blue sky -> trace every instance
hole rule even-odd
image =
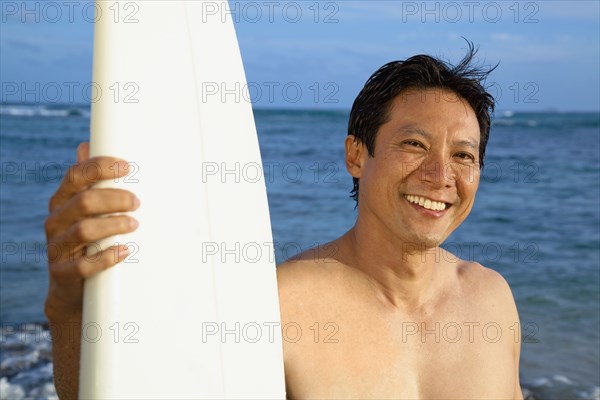
[[[486,65],[501,63],[488,82],[501,110],[525,110],[598,111],[600,107],[600,22],[599,1],[505,1],[489,2],[467,1],[446,2],[396,1],[268,1],[230,1],[247,75],[256,106],[286,108],[347,109],[368,77],[384,63],[422,53],[434,55],[456,62],[464,53],[466,46],[462,35],[480,46],[479,62]],[[62,101],[83,102],[82,87],[91,81],[93,29],[90,2],[66,1],[0,1],[0,79],[2,83],[2,100],[11,102],[23,99],[31,101],[55,99],[54,92],[44,93],[43,88],[51,82],[61,87]],[[120,6],[120,18],[136,14],[136,9],[123,0]],[[72,100],[69,91],[69,82],[79,82],[83,86],[74,88]],[[26,94],[22,89],[34,89],[38,84],[37,94]],[[144,2],[138,0],[137,7],[141,11]]]

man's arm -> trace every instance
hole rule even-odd
[[[52,352],[54,376],[54,382],[59,399],[78,399],[78,384],[79,370],[81,319],[81,314],[79,317],[75,317],[70,321],[65,321],[61,323],[55,322],[50,322],[50,329],[53,340],[52,343]]]
[[[514,400],[523,400],[523,396],[520,384],[519,373],[521,343],[520,320],[517,307],[512,292],[508,283],[499,273],[493,272],[500,284],[500,292],[502,308],[505,320],[510,327],[517,325],[519,331],[514,340],[514,363],[515,385],[513,396]]]
[[[520,361],[521,341],[521,336],[520,331],[517,336],[518,340],[515,341],[514,346],[515,373],[515,387],[514,396],[513,396],[515,400],[523,400],[523,396],[520,383],[519,372]],[[518,313],[514,299],[511,291],[510,296],[510,300],[512,304],[513,312],[513,318],[518,322],[518,326],[520,330],[520,322]]]
[[[127,256],[127,248],[123,246],[112,246],[90,260],[85,254],[87,245],[107,237],[135,230],[135,226],[129,223],[134,219],[125,215],[96,218],[98,215],[132,211],[138,206],[132,193],[119,189],[93,189],[89,186],[102,179],[113,179],[127,174],[123,168],[114,169],[116,162],[123,161],[107,157],[89,158],[89,147],[86,142],[79,146],[77,153],[78,163],[69,169],[60,186],[49,202],[49,215],[45,223],[47,243],[49,276],[49,289],[45,304],[45,313],[48,319],[53,340],[53,358],[55,386],[60,399],[77,398],[78,392],[82,301],[84,279],[117,264]],[[85,174],[90,166],[101,174]]]
[[[520,384],[519,371],[521,342],[520,321],[517,307],[512,292],[508,283],[501,274],[491,269],[482,266],[484,274],[484,279],[486,283],[486,293],[491,294],[491,298],[497,309],[497,317],[503,328],[505,327],[511,330],[516,326],[519,330],[515,336],[511,335],[507,336],[512,343],[513,357],[513,368],[515,385],[513,395],[513,400],[523,400],[523,396]]]

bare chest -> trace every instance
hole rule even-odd
[[[345,303],[333,302],[326,307],[322,304],[315,305],[315,310],[310,310],[310,304],[292,319],[284,319],[284,350],[286,362],[286,381],[289,397],[296,398],[460,398],[495,399],[512,398],[515,385],[513,350],[515,334],[513,329],[482,310],[466,306],[453,310],[441,308],[438,313],[419,318],[402,316],[391,319],[383,315],[376,309],[349,301]]]

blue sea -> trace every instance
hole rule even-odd
[[[475,206],[469,218],[443,245],[461,258],[475,260],[500,272],[511,285],[520,314],[523,339],[521,361],[521,383],[536,399],[600,399],[600,118],[598,113],[522,113],[505,111],[495,115],[484,170]],[[1,182],[0,205],[2,258],[0,268],[0,398],[56,398],[51,381],[52,368],[49,336],[44,322],[43,305],[48,283],[44,228],[49,198],[56,189],[67,167],[75,161],[75,150],[79,142],[87,140],[89,125],[89,106],[19,105],[2,104],[0,108],[0,132]],[[353,200],[348,197],[352,182],[342,162],[348,111],[272,110],[256,109],[255,114],[266,177],[277,262],[302,250],[338,237],[353,225],[356,214]]]

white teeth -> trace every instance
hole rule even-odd
[[[412,195],[405,195],[405,198],[410,202],[431,210],[438,211],[442,211],[446,209],[446,204],[442,202],[432,201],[434,200],[427,199],[423,197]]]

